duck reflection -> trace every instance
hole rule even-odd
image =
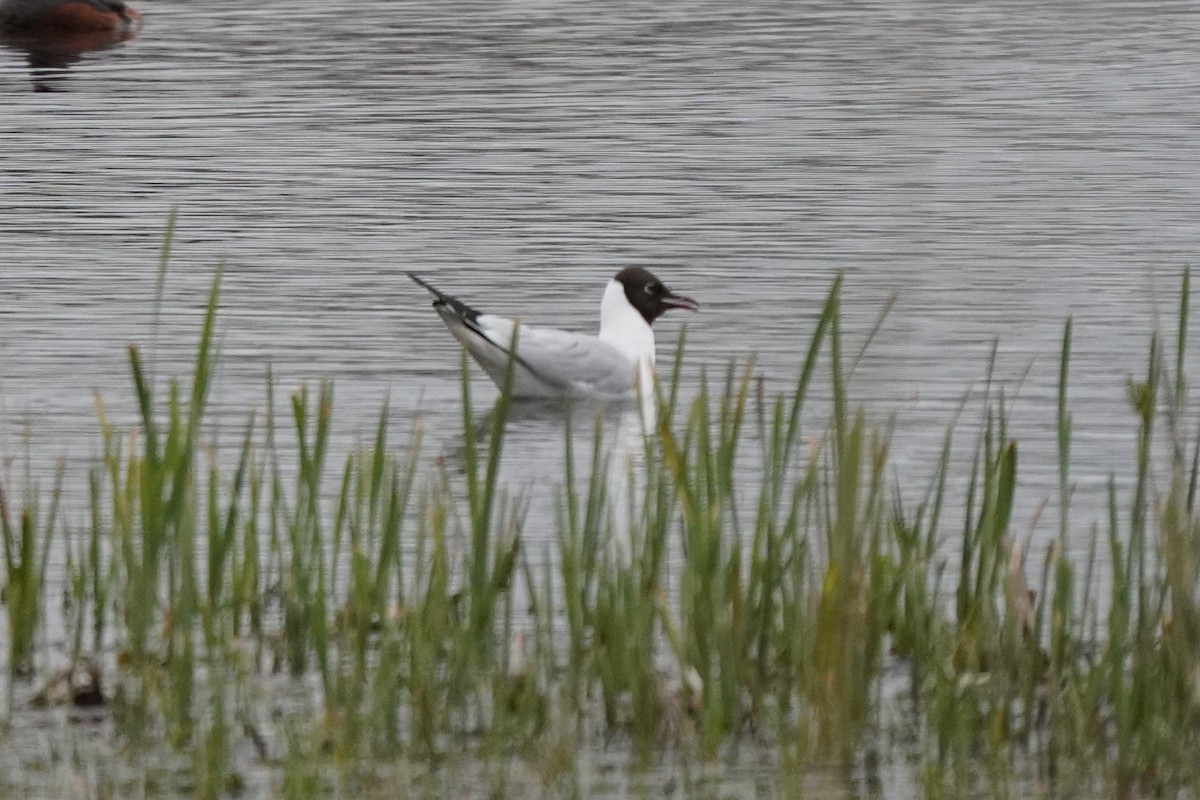
[[[86,54],[109,49],[136,37],[140,24],[140,15],[120,0],[0,0],[0,45],[24,54],[33,76],[35,91],[53,91],[59,89],[68,69]]]

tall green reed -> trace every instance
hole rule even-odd
[[[954,792],[983,778],[1010,792],[1015,751],[1027,753],[1043,779],[1088,787],[1087,760],[1113,757],[1104,774],[1127,795],[1194,779],[1200,532],[1195,508],[1200,436],[1186,433],[1185,354],[1190,276],[1184,276],[1173,364],[1153,337],[1145,377],[1129,384],[1138,432],[1129,497],[1112,481],[1104,533],[1093,527],[1090,559],[1082,565],[1070,507],[1073,423],[1068,397],[1073,326],[1063,328],[1056,410],[1058,516],[1038,581],[1029,581],[1026,561],[1033,531],[1014,531],[1019,466],[1006,393],[989,377],[966,469],[954,458],[955,422],[948,428],[927,485],[909,501],[912,478],[891,467],[891,427],[873,424],[853,397],[837,279],[821,307],[793,387],[770,396],[750,365],[700,379],[689,398],[681,391],[682,349],[658,395],[658,417],[631,463],[613,449],[598,416],[582,472],[568,431],[557,543],[541,565],[521,546],[527,499],[507,492],[500,477],[509,404],[504,393],[482,428],[476,425],[465,358],[461,454],[430,469],[420,457],[423,429],[397,448],[385,404],[371,438],[333,468],[333,386],[294,392],[289,414],[277,420],[271,380],[263,423],[250,416],[230,459],[208,451],[204,421],[214,364],[220,272],[209,294],[191,381],[156,386],[136,347],[129,354],[139,425],[119,432],[99,405],[103,453],[89,479],[90,515],[74,537],[63,537],[55,493],[44,515],[32,494],[19,512],[6,497],[0,509],[5,550],[5,603],[13,636],[9,664],[32,667],[47,563],[55,546],[69,546],[72,652],[119,647],[120,717],[131,728],[160,721],[174,746],[191,748],[209,796],[234,780],[221,755],[236,746],[228,732],[266,672],[280,670],[317,689],[311,729],[294,739],[345,764],[398,752],[440,761],[463,740],[508,753],[555,735],[624,734],[646,761],[671,742],[711,760],[750,733],[768,737],[790,763],[854,763],[887,704],[879,680],[885,661],[908,671],[908,701],[929,748],[928,787]],[[1094,573],[1102,546],[1112,573],[1103,620],[1095,611]],[[1159,441],[1169,448],[1166,481],[1156,455]]]
[[[60,465],[47,509],[43,512],[39,494],[31,478],[26,474],[27,495],[19,508],[13,508],[8,492],[0,484],[0,543],[3,547],[4,565],[4,583],[0,591],[0,601],[6,608],[8,620],[8,665],[11,676],[28,676],[33,672],[37,646],[37,638],[43,618],[46,572],[57,523],[63,471]]]

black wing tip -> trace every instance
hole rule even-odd
[[[407,272],[406,274],[415,282],[431,294],[435,299],[435,305],[442,303],[452,303],[456,302],[453,298],[443,293],[415,273]]]
[[[411,272],[405,272],[410,278],[429,292],[434,296],[433,306],[437,308],[448,307],[455,315],[473,323],[481,313],[455,298],[440,291],[431,285],[416,274]]]
[[[411,278],[412,280],[425,289],[436,296],[440,296],[440,293],[418,275],[412,272],[406,272],[407,276]]]

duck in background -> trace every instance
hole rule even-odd
[[[55,91],[66,70],[88,53],[109,49],[136,37],[141,23],[140,14],[120,0],[0,0],[0,44],[24,54],[34,78],[34,88],[39,91]]]
[[[55,36],[68,34],[103,33],[119,35],[125,38],[135,33],[140,20],[140,15],[120,0],[0,0],[0,28],[6,32],[21,32],[33,35]]]

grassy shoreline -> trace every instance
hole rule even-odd
[[[670,754],[692,764],[716,763],[748,745],[769,753],[784,789],[803,795],[799,777],[816,768],[854,769],[871,759],[898,701],[882,688],[904,674],[905,735],[914,738],[924,796],[1195,793],[1200,781],[1200,517],[1196,512],[1200,436],[1184,429],[1190,276],[1184,273],[1175,334],[1151,340],[1144,374],[1128,382],[1138,447],[1129,497],[1110,482],[1108,517],[1083,533],[1071,519],[1070,321],[1064,327],[1057,412],[1059,516],[1038,523],[1058,530],[1038,575],[1026,568],[1028,536],[1011,525],[1020,461],[1002,389],[989,390],[968,473],[951,467],[952,426],[922,499],[905,501],[889,464],[891,436],[848,397],[839,280],[831,287],[792,390],[768,396],[747,368],[732,367],[685,403],[677,393],[679,361],[659,400],[654,435],[641,439],[633,470],[613,458],[598,417],[592,452],[576,454],[567,434],[555,548],[541,553],[524,547],[525,497],[498,482],[508,404],[502,399],[478,430],[464,376],[462,464],[432,468],[420,460],[421,429],[399,446],[389,441],[385,406],[374,439],[335,465],[327,452],[334,406],[332,385],[302,389],[290,398],[287,417],[250,418],[233,458],[219,458],[205,436],[205,412],[214,366],[220,275],[213,283],[190,380],[172,379],[158,392],[135,346],[128,355],[140,425],[120,431],[99,414],[102,459],[88,477],[89,516],[81,521],[58,511],[59,491],[0,494],[9,707],[21,687],[51,686],[46,703],[95,702],[127,754],[161,749],[186,763],[188,796],[223,797],[245,783],[245,753],[267,773],[273,797],[318,797],[348,775],[364,778],[385,764],[438,765],[465,746],[481,760],[517,761],[552,793],[570,784],[574,751],[598,740],[616,742],[643,766]],[[47,674],[43,631],[49,614],[61,614],[67,633],[68,678]],[[269,715],[255,701],[280,676],[303,688],[306,700]],[[46,592],[47,563],[66,562],[66,596]],[[812,422],[816,379],[827,374],[831,411]],[[751,481],[734,468],[748,451],[762,462]],[[1084,564],[1065,557],[1089,535]],[[942,545],[953,535],[959,556],[948,561]],[[1110,583],[1095,580],[1100,560],[1113,572]],[[18,707],[0,739],[17,735]]]

